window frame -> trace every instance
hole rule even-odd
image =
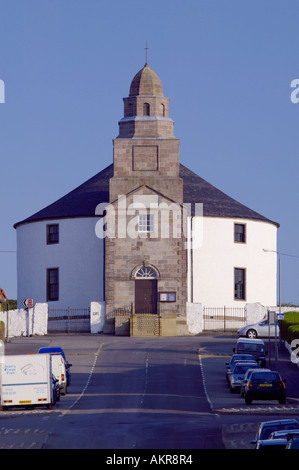
[[[141,233],[154,233],[154,215],[152,214],[140,214],[138,218],[138,232]],[[142,222],[145,220],[146,217],[146,222]]]
[[[234,267],[234,300],[239,301],[246,301],[247,289],[246,283],[247,277],[246,268],[238,267]],[[242,272],[243,274],[243,276],[242,283],[236,281],[236,277],[237,271]],[[236,287],[240,284],[242,284],[242,296],[237,296],[238,292],[238,288]]]
[[[52,268],[47,268],[46,281],[46,294],[47,302],[58,301],[59,299],[59,269],[58,267],[54,267]],[[51,277],[55,272],[55,277],[54,282],[51,282]]]
[[[47,224],[46,227],[46,241],[47,245],[59,244],[59,224],[57,223],[53,224]],[[52,232],[51,231],[54,227],[57,229],[56,231]]]
[[[235,222],[234,225],[234,243],[238,243],[245,244],[247,243],[247,228],[246,224],[242,223],[239,223]],[[236,232],[236,227],[239,226],[244,228],[243,232]],[[237,241],[236,236],[241,235],[240,239],[241,238],[243,238],[242,240],[238,240]]]

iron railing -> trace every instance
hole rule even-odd
[[[49,309],[48,314],[48,331],[53,332],[55,331],[71,333],[72,332],[90,332],[90,308],[69,308],[63,309]]]
[[[233,329],[238,328],[246,324],[246,307],[204,307],[203,309],[204,329],[223,329],[224,332],[228,329]]]

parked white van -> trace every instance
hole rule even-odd
[[[59,386],[60,392],[64,396],[67,392],[67,380],[66,373],[65,362],[61,354],[51,354],[52,370],[52,372],[56,379],[58,379]]]
[[[2,410],[17,406],[27,407],[38,406],[45,406],[50,409],[56,401],[54,391],[54,387],[51,362],[49,354],[40,355],[38,354],[26,355],[12,355],[4,356],[4,360],[1,364],[1,406]]]

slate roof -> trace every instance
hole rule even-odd
[[[15,224],[15,228],[22,224],[43,220],[66,218],[86,217],[95,216],[95,209],[97,205],[103,202],[109,202],[109,181],[113,176],[113,163],[69,193],[48,206],[29,217]],[[216,188],[180,163],[180,176],[183,180],[184,184],[184,195],[183,199],[184,203],[203,203],[203,215],[213,217],[236,218],[251,219],[263,221],[279,226],[279,224],[270,220],[240,203]]]

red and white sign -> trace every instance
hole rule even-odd
[[[23,302],[24,307],[30,308],[34,306],[34,302],[33,299],[24,299]]]

